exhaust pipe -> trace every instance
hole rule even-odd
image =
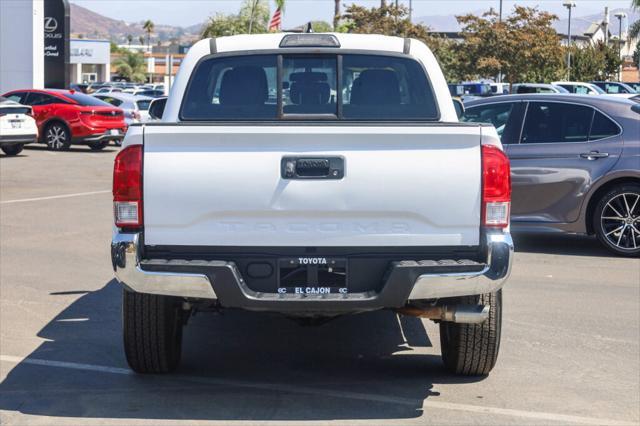
[[[456,323],[479,324],[487,320],[490,307],[487,305],[456,305],[446,306],[433,306],[422,308],[406,306],[395,311],[404,315]]]

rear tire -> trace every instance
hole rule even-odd
[[[182,313],[179,299],[172,297],[138,293],[123,290],[123,328],[125,355],[130,368],[138,373],[167,373],[175,370],[180,362],[182,339]]]
[[[599,241],[607,248],[618,255],[636,257],[640,254],[640,185],[632,183],[615,186],[601,198],[595,208],[593,219],[593,228]]]
[[[4,153],[8,156],[14,156],[19,154],[23,150],[24,146],[23,144],[17,144],[13,145],[3,145],[1,148]]]
[[[473,296],[468,296],[452,299],[451,304],[481,304],[490,306],[489,317],[483,324],[464,324],[445,322],[440,322],[440,335],[442,358],[447,369],[456,374],[469,376],[486,375],[492,370],[496,363],[500,346],[502,306],[502,293],[500,289],[496,292]]]
[[[92,142],[88,144],[91,150],[96,151],[100,151],[102,150],[108,145],[109,141],[100,141],[98,142]]]
[[[47,145],[48,149],[55,151],[64,151],[68,150],[71,144],[71,134],[67,127],[60,122],[53,122],[48,124],[44,132],[44,140]]]

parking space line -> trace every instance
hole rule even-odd
[[[12,200],[0,201],[0,204],[13,204],[18,203],[40,201],[47,200],[68,198],[86,196],[95,195],[100,194],[111,193],[111,190],[102,190],[100,191],[96,191],[77,193],[59,195],[40,197],[34,198],[18,199]]]
[[[632,426],[638,423],[633,422],[602,418],[586,417],[553,413],[455,403],[426,399],[422,401],[414,399],[345,391],[281,384],[257,383],[180,375],[166,376],[177,380],[186,381],[200,384],[226,386],[242,388],[329,397],[414,406],[422,405],[423,409],[438,409],[523,418],[538,420],[564,422],[572,424],[593,425]],[[14,356],[0,355],[0,361],[15,364],[22,363],[50,367],[54,367],[123,375],[136,375],[131,370],[123,368],[31,358],[23,358]]]

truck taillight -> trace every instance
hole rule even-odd
[[[511,194],[511,181],[509,160],[502,150],[492,145],[482,145],[482,221],[485,226],[503,228],[509,226]]]
[[[134,230],[140,228],[143,224],[143,214],[142,209],[143,205],[142,194],[142,160],[143,150],[142,145],[132,145],[122,150],[116,157],[114,166],[113,185],[114,213],[116,226],[130,230]]]

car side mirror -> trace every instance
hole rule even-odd
[[[150,117],[155,120],[161,120],[166,105],[167,97],[155,99],[150,103],[148,112]]]
[[[465,109],[463,102],[459,99],[457,98],[453,98],[454,107],[456,111],[457,117],[460,119],[464,115]]]

